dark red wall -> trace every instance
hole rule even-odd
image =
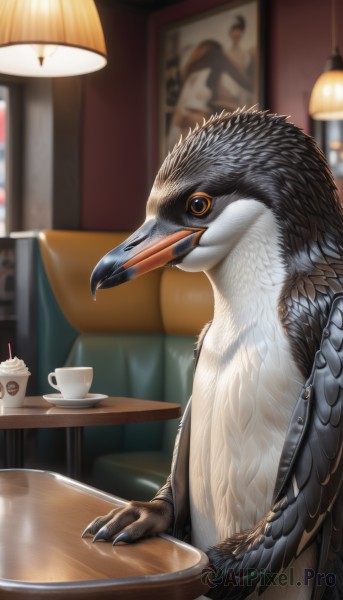
[[[82,211],[81,220],[83,229],[127,230],[139,224],[144,218],[147,193],[147,156],[146,147],[147,131],[146,127],[147,115],[147,15],[133,11],[104,7],[99,7],[105,35],[108,53],[108,65],[102,71],[85,77],[84,82],[85,87],[83,116],[82,163]]]
[[[290,115],[292,121],[309,133],[308,105],[311,91],[315,81],[323,69],[327,59],[331,53],[331,1],[325,0],[272,0],[269,30],[269,62],[268,77],[269,99],[270,108],[278,113]],[[336,6],[338,41],[341,41],[341,49],[343,49],[343,3],[339,1]]]
[[[149,17],[139,13],[107,8],[101,10],[109,52],[109,65],[105,70],[87,78],[84,109],[82,226],[86,229],[110,229],[119,230],[135,228],[143,220],[147,194],[158,165],[157,147],[158,131],[157,69],[158,59],[157,37],[162,27],[225,3],[217,0],[186,0],[179,4],[156,12]],[[269,16],[267,48],[267,109],[290,116],[291,120],[309,132],[308,103],[312,87],[331,51],[331,29],[330,3],[325,0],[269,0]],[[343,50],[343,2],[337,2],[338,39]]]

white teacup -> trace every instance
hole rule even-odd
[[[93,374],[93,367],[64,367],[62,368],[56,368],[55,371],[48,375],[48,381],[51,386],[61,392],[62,396],[66,399],[80,399],[86,397],[92,384]],[[52,380],[55,379],[56,383]]]

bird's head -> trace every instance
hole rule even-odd
[[[310,252],[313,244],[318,243],[319,230],[323,231],[322,240],[326,235],[340,236],[343,221],[332,177],[324,157],[313,140],[283,117],[254,110],[238,110],[231,114],[225,113],[212,117],[201,126],[197,126],[186,138],[180,141],[166,158],[157,175],[147,203],[146,219],[142,226],[123,243],[101,259],[92,273],[91,286],[94,296],[97,289],[110,288],[163,265],[174,264],[185,270],[208,271],[223,259],[265,211],[272,210],[280,232],[280,246],[289,262],[300,261]]]

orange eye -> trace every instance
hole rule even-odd
[[[208,212],[211,207],[212,203],[212,198],[206,194],[201,192],[197,192],[188,197],[186,208],[188,212],[195,216],[200,217],[204,216]]]

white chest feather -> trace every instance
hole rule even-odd
[[[196,546],[205,549],[254,524],[270,507],[280,455],[293,407],[303,383],[303,378],[292,358],[289,343],[278,319],[278,303],[285,276],[276,236],[270,239],[270,231],[277,231],[270,211],[234,248],[227,259],[215,270],[208,273],[213,284],[215,297],[215,310],[213,322],[205,338],[193,386],[190,468],[190,490],[193,542]]]

